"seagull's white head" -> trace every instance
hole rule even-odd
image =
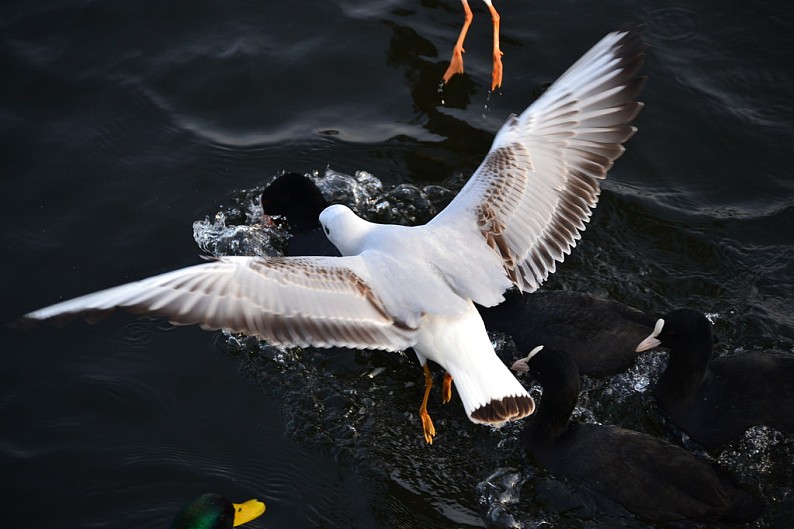
[[[342,255],[355,255],[361,252],[363,240],[370,228],[371,224],[357,215],[347,206],[336,204],[323,209],[319,217],[320,223],[328,239],[335,245]]]

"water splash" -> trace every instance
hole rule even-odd
[[[432,185],[421,187],[409,184],[402,184],[385,191],[382,181],[367,171],[358,171],[352,176],[328,168],[321,174],[315,171],[306,175],[315,183],[327,202],[346,205],[362,217],[373,222],[413,225],[425,223],[431,219],[453,199],[454,192],[442,186]],[[206,217],[193,223],[194,240],[202,251],[215,257],[230,255],[271,256],[284,255],[291,234],[288,220],[264,216],[260,202],[261,193],[265,186],[236,192],[229,197],[229,206],[224,206],[212,217]]]
[[[226,212],[220,211],[212,219],[208,218],[193,223],[193,233],[194,239],[201,250],[206,253],[215,257],[234,255],[263,256],[274,256],[283,254],[283,250],[290,235],[286,228],[274,224],[270,225],[259,222],[251,224],[234,224],[235,220],[229,217]],[[246,215],[245,222],[251,222]]]
[[[497,527],[509,529],[522,529],[526,527],[524,523],[518,520],[511,511],[511,508],[521,500],[521,489],[526,479],[519,470],[512,468],[500,468],[475,487],[479,502],[486,510],[485,520],[489,527]]]
[[[383,186],[381,181],[366,171],[358,171],[353,175],[348,175],[328,168],[321,176],[317,171],[308,175],[320,190],[328,203],[343,204],[349,207],[358,214],[363,217],[371,210],[373,202],[382,192]]]
[[[501,95],[501,91],[497,92],[491,91],[493,90],[488,90],[487,95],[485,102],[483,106],[481,117],[483,120],[487,120],[493,109],[492,97],[494,98]]]
[[[443,108],[446,104],[444,97],[444,90],[445,84],[443,80],[439,82],[437,89],[440,99],[440,104]]]
[[[749,481],[760,475],[767,475],[781,471],[776,467],[781,463],[773,457],[775,449],[794,444],[794,435],[787,435],[767,426],[756,426],[748,429],[740,440],[733,443],[719,455],[718,461],[726,467],[731,469],[743,479]],[[794,455],[792,455],[787,466],[794,464]]]
[[[623,400],[636,393],[645,393],[658,379],[666,367],[667,363],[667,354],[661,351],[653,351],[639,356],[638,357],[635,364],[625,371],[611,377],[606,384],[617,399]]]

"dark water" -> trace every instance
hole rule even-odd
[[[790,161],[794,144],[794,9],[786,2],[552,2],[512,0],[497,3],[502,12],[505,87],[490,96],[490,28],[484,6],[474,1],[475,19],[467,45],[466,76],[437,91],[461,18],[458,1],[363,0],[307,2],[42,2],[5,2],[0,9],[0,155],[4,192],[2,322],[55,301],[197,262],[192,223],[217,213],[239,190],[256,188],[281,170],[371,172],[389,188],[400,183],[456,185],[473,171],[508,113],[522,111],[540,85],[552,80],[602,35],[632,20],[646,24],[649,44],[640,128],[605,183],[602,199],[581,244],[547,284],[613,298],[656,314],[684,304],[715,315],[720,354],[765,347],[794,352],[794,181]],[[163,527],[183,501],[204,491],[264,499],[269,511],[251,527],[440,527],[461,526],[585,527],[644,526],[618,509],[584,507],[562,515],[552,508],[571,495],[585,507],[592,503],[525,462],[516,446],[517,425],[494,431],[468,423],[457,404],[431,409],[440,433],[432,448],[422,441],[417,414],[422,376],[413,357],[344,351],[281,351],[230,344],[224,335],[119,317],[94,326],[79,324],[24,333],[3,328],[0,377],[0,515],[3,527]],[[747,483],[761,489],[772,509],[757,527],[789,527],[794,507],[792,441],[762,430],[719,457]],[[628,377],[594,384],[581,413],[610,423],[611,398],[644,406],[647,378],[658,370],[658,358],[650,357]],[[674,437],[638,410],[620,424]]]

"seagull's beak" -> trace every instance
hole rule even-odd
[[[266,507],[264,503],[254,499],[252,499],[240,504],[233,504],[235,511],[235,515],[233,525],[236,527],[242,525],[255,519],[262,515],[265,511]]]

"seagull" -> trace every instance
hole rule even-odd
[[[197,324],[208,330],[224,329],[258,337],[285,346],[339,347],[391,351],[413,348],[425,375],[425,389],[419,413],[426,442],[431,444],[437,432],[427,411],[428,396],[433,385],[428,359],[446,369],[441,400],[449,402],[453,380],[468,418],[475,423],[497,426],[533,413],[534,401],[496,354],[474,303],[487,307],[499,304],[512,286],[529,293],[535,291],[578,242],[599,197],[599,182],[624,150],[623,144],[637,131],[630,123],[643,106],[636,98],[645,81],[638,75],[645,47],[637,29],[609,33],[571,67],[522,114],[510,117],[497,134],[483,162],[452,202],[427,224],[411,227],[367,222],[344,205],[330,205],[319,214],[320,225],[342,256],[249,257],[228,256],[72,299],[25,314],[27,320],[62,320],[78,314],[92,319],[120,308],[138,314],[162,316],[174,324]]]
[[[456,74],[461,74],[464,72],[462,55],[465,51],[463,45],[469,28],[473,19],[473,15],[467,0],[461,0],[465,16],[463,25],[455,45],[449,66],[443,77],[443,82],[446,83]],[[500,25],[500,15],[494,7],[491,0],[483,0],[487,6],[491,14],[493,26],[493,52],[492,91],[501,86],[503,69],[501,59],[503,53],[500,48],[500,39],[499,35]]]

